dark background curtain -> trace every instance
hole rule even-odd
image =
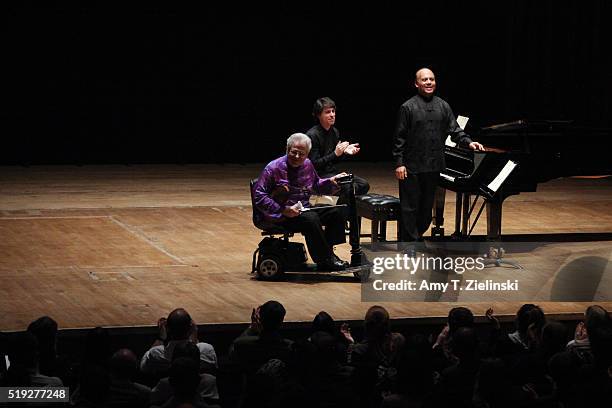
[[[470,128],[519,119],[561,119],[592,127],[611,127],[610,102],[612,68],[610,46],[610,6],[608,1],[432,1],[424,2],[379,1],[364,5],[329,2],[259,3],[248,6],[228,3],[223,6],[208,2],[75,2],[3,3],[0,24],[2,50],[0,106],[1,164],[71,163],[145,163],[266,162],[282,154],[286,138],[294,132],[307,130],[313,122],[309,112],[316,97],[329,96],[338,103],[338,127],[345,138],[362,143],[362,160],[390,161],[390,145],[398,106],[414,94],[413,73],[422,66],[432,67],[438,78],[438,95],[447,100],[456,113],[471,117]]]

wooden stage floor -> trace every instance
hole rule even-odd
[[[255,281],[250,274],[252,252],[261,238],[259,231],[252,225],[248,180],[258,175],[263,165],[179,165],[0,167],[0,330],[21,330],[40,315],[51,315],[63,329],[99,326],[150,326],[177,306],[186,308],[198,324],[248,322],[252,307],[274,298],[286,305],[288,321],[310,321],[317,312],[324,309],[338,320],[359,320],[373,303],[361,302],[361,285],[348,277],[320,275],[315,278],[272,282]],[[612,233],[612,179],[558,179],[538,186],[539,192],[510,197],[504,206],[503,234]],[[510,319],[522,302],[502,300],[492,302],[384,302],[393,318],[429,318],[446,316],[452,306],[465,305],[481,316],[489,306]],[[368,179],[374,192],[398,195],[390,163],[363,163],[354,168],[355,173]],[[578,302],[539,302],[547,313],[570,316],[583,312],[587,304]],[[448,192],[446,209],[447,231],[453,221],[454,196]],[[349,247],[347,243],[336,250],[342,258],[348,259]],[[482,222],[474,234],[482,234],[485,226]],[[612,310],[612,302],[597,302]]]

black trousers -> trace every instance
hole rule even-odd
[[[418,241],[429,228],[432,218],[432,214],[434,199],[439,177],[439,172],[426,172],[428,173],[410,174],[410,172],[404,180],[399,180],[399,190],[401,213],[400,236],[400,241],[407,242],[411,242]]]
[[[341,244],[345,242],[344,218],[342,211],[338,208],[331,208],[319,210],[311,210],[303,212],[298,216],[293,218],[289,218],[282,222],[283,226],[293,232],[301,232],[305,237],[308,250],[313,261],[317,263],[328,262],[332,259],[333,251],[333,245]]]

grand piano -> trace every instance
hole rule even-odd
[[[612,136],[610,129],[601,129],[578,126],[571,121],[547,120],[530,121],[523,119],[469,130],[471,137],[485,146],[485,152],[475,152],[468,149],[445,146],[446,169],[440,174],[439,185],[434,204],[434,225],[432,229],[432,236],[444,236],[444,210],[446,190],[456,191],[455,230],[451,237],[464,240],[470,235],[484,208],[486,208],[487,240],[501,240],[502,208],[505,198],[525,192],[535,192],[538,184],[560,177],[608,175],[612,173],[611,159],[604,142]],[[504,179],[500,174],[509,162],[517,164]],[[494,192],[486,187],[500,176],[503,181]],[[483,198],[478,209],[476,205],[479,196]],[[474,220],[470,226],[470,219]]]

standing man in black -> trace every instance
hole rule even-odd
[[[313,107],[313,116],[318,123],[306,132],[312,142],[312,146],[309,157],[314,165],[319,177],[324,178],[333,176],[339,173],[336,167],[336,163],[340,161],[343,156],[352,156],[356,154],[360,151],[359,143],[351,143],[347,141],[340,141],[338,129],[334,126],[336,117],[336,105],[334,101],[327,97],[323,97],[316,100]],[[367,193],[369,189],[369,184],[365,179],[354,176],[355,195],[363,195]],[[350,185],[346,184],[341,186],[339,197],[337,204],[348,204],[349,191]]]
[[[401,214],[400,241],[413,243],[420,240],[431,224],[434,197],[440,172],[445,168],[444,147],[446,136],[451,134],[451,139],[460,145],[475,150],[485,150],[481,144],[473,141],[459,126],[448,103],[435,95],[436,83],[434,72],[427,68],[422,68],[416,72],[415,83],[417,94],[402,104],[399,110],[393,145],[393,154],[395,162],[395,174],[399,182]]]

